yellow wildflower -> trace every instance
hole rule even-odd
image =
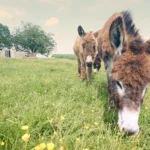
[[[89,126],[87,125],[83,127],[85,128],[84,129],[88,130],[89,128]]]
[[[58,140],[62,143],[63,141],[63,139]]]
[[[53,150],[54,148],[54,144],[52,142],[47,144],[47,149],[49,150]]]
[[[79,142],[80,142],[80,138],[76,138],[76,141]]]
[[[93,113],[96,111],[92,110],[92,114]]]
[[[49,122],[52,123],[53,121],[53,119],[50,119]]]
[[[88,148],[84,148],[86,149],[82,149],[84,150],[88,150]]]
[[[98,123],[96,122],[93,123],[95,124],[93,125],[98,126]]]
[[[40,150],[44,150],[46,148],[46,144],[44,143],[42,143],[39,145],[40,149]]]
[[[60,150],[64,150],[63,145],[62,147],[61,145]]]
[[[56,130],[54,133],[55,137],[57,134]]]
[[[2,141],[1,144],[1,146],[5,145],[5,142]]]
[[[22,140],[26,142],[28,142],[30,138],[30,134],[25,134],[22,136]]]
[[[21,129],[25,131],[29,129],[29,127],[25,125],[26,126],[22,126]]]
[[[145,107],[146,111],[148,108],[149,107]]]
[[[41,150],[40,146],[39,145],[35,147],[34,150]]]
[[[63,120],[65,119],[64,116],[60,116],[60,120],[64,121]]]

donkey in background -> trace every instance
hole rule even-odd
[[[92,71],[92,66],[96,56],[97,52],[97,46],[96,35],[94,33],[90,32],[85,32],[81,26],[79,26],[78,29],[78,33],[79,35],[76,40],[73,48],[75,54],[77,58],[78,66],[78,75],[82,81],[85,77],[85,73],[87,72],[87,75],[88,81],[91,81]]]
[[[98,35],[97,39],[98,43],[98,50],[104,62],[108,80],[108,85],[109,101],[110,107],[115,105],[118,111],[118,123],[120,131],[124,131],[129,135],[133,134],[136,135],[139,131],[138,120],[141,107],[145,93],[147,87],[150,81],[150,41],[144,42],[134,24],[131,15],[129,11],[124,11],[120,13],[116,13],[109,19],[101,30],[97,31]]]
[[[101,55],[97,54],[94,61],[93,65],[94,71],[94,73],[96,73],[100,70],[101,66],[101,61],[100,56]]]

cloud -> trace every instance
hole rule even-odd
[[[12,18],[12,16],[21,16],[25,14],[25,13],[24,9],[18,7],[6,6],[2,6],[1,4],[0,9],[0,16],[2,17],[3,16],[7,18],[5,19],[9,18],[8,19]]]
[[[72,5],[72,0],[18,0],[24,3],[28,3],[32,1],[33,2],[38,3],[36,2],[43,4],[54,6],[58,7],[57,8],[57,12],[59,12],[68,8]]]
[[[11,13],[5,10],[0,10],[0,19],[12,19],[12,17],[13,17]]]
[[[45,27],[50,26],[56,25],[60,22],[59,21],[56,17],[51,17],[51,18],[45,21],[44,25]]]
[[[0,19],[2,24],[9,26],[10,31],[11,30],[21,22],[23,18],[29,18],[27,17],[28,15],[28,14],[23,8],[15,6],[3,5],[1,5],[0,8]]]

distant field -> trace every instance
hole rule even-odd
[[[76,58],[74,54],[53,54],[52,57],[55,58],[64,59],[68,59],[75,60]]]
[[[77,75],[77,62],[74,60],[57,59],[45,60],[35,60],[13,59],[0,59],[0,141],[4,143],[3,147],[0,142],[0,150],[32,150],[41,143],[54,143],[54,150],[150,150],[150,89],[145,96],[144,103],[140,116],[139,122],[140,128],[140,132],[138,136],[127,136],[119,132],[117,124],[117,112],[109,112],[107,103],[108,99],[105,71],[103,66],[98,74],[93,74],[93,79],[91,85],[86,81],[81,82]],[[28,142],[25,142],[20,138],[26,133],[30,134],[30,138]],[[23,132],[20,128],[24,125],[29,126],[29,130]]]

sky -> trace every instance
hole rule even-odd
[[[11,32],[17,27],[21,25],[21,21],[27,22],[31,22],[40,26],[41,26],[44,31],[49,32],[54,34],[54,38],[57,44],[57,48],[56,48],[54,53],[65,54],[73,54],[73,45],[77,36],[78,36],[77,29],[80,24],[83,27],[85,31],[96,31],[102,28],[105,23],[115,12],[119,12],[125,10],[131,10],[136,26],[139,30],[141,35],[146,39],[150,39],[150,0],[0,0],[0,19],[1,23],[8,26]]]

